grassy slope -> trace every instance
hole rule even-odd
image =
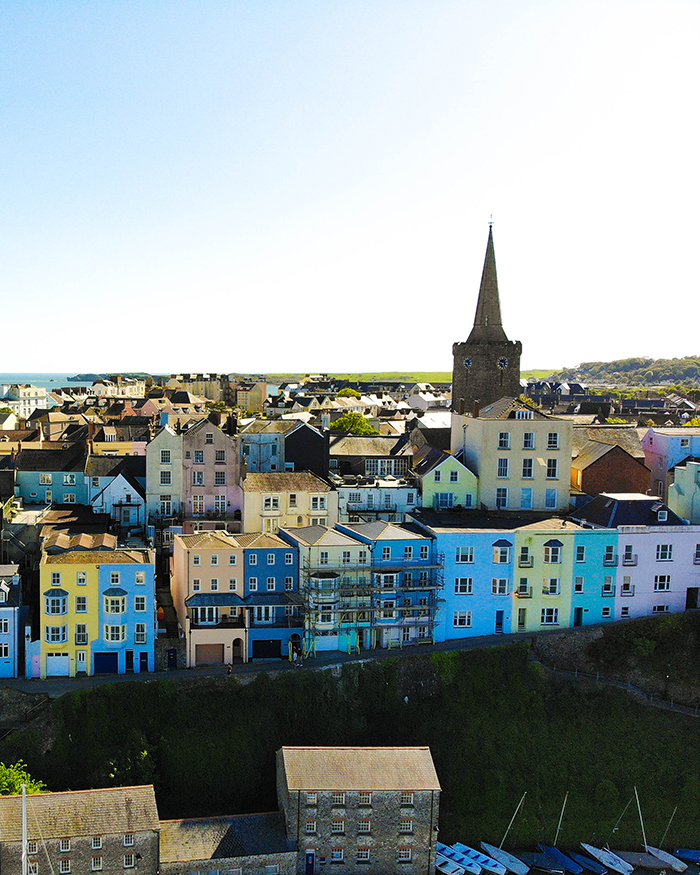
[[[552,839],[564,793],[571,791],[561,844],[571,846],[581,839],[604,843],[636,784],[644,807],[649,842],[658,841],[675,804],[680,805],[666,843],[692,845],[696,842],[696,816],[700,800],[698,765],[700,722],[645,706],[622,693],[573,682],[552,683],[527,661],[527,648],[519,645],[498,649],[396,659],[345,668],[339,680],[327,672],[285,673],[273,679],[263,674],[246,686],[224,678],[202,683],[151,682],[146,696],[143,685],[117,684],[65,696],[54,705],[57,735],[52,749],[32,731],[19,732],[0,743],[0,761],[23,756],[33,774],[57,789],[155,781],[162,818],[276,809],[273,753],[283,744],[430,745],[442,785],[441,838],[475,843],[481,838],[499,842],[522,791],[529,791],[508,845],[527,846],[537,839]],[[628,814],[618,832],[614,843],[634,848],[640,842],[637,820]]]

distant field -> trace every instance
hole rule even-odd
[[[365,372],[363,373],[329,373],[329,377],[361,382],[367,382],[373,380],[402,381],[407,382],[450,383],[452,379],[452,372]],[[268,374],[267,378],[269,382],[277,381],[281,382],[290,381],[296,381],[302,379],[304,375],[294,374]],[[543,379],[552,373],[554,369],[548,370],[530,370],[521,372],[521,378]]]

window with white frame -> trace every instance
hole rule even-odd
[[[63,643],[67,641],[67,626],[45,626],[45,641],[48,643]]]
[[[226,477],[226,471],[215,471],[214,478],[214,486],[225,486],[227,482]]]
[[[331,847],[330,862],[333,863],[342,863],[344,860],[344,850],[345,849],[341,848]]]
[[[293,565],[294,561],[294,558],[293,553],[285,553],[285,564],[288,565]]]
[[[654,592],[663,591],[670,591],[671,575],[656,575],[654,579]]]
[[[258,557],[256,553],[250,553],[249,558],[248,556],[249,561],[249,565],[254,566],[258,564]]]
[[[123,868],[133,868],[135,865],[135,857],[134,853],[126,853],[123,857]]]
[[[168,449],[162,449],[160,452],[160,464],[171,464],[171,451]]]
[[[76,596],[76,613],[87,613],[87,596]]]
[[[390,560],[391,558],[391,547],[389,546],[384,546],[382,549],[382,560]]]
[[[508,595],[508,580],[503,578],[492,578],[492,595]]]
[[[126,627],[123,625],[104,625],[104,638],[107,643],[118,643],[126,640]]]
[[[357,832],[361,834],[366,834],[371,832],[371,820],[367,819],[360,819],[357,823]]]
[[[213,592],[217,592],[219,589],[219,579],[217,578],[211,578],[210,581],[210,591]]]
[[[497,564],[510,564],[510,546],[498,546],[494,546],[493,555],[493,562]]]
[[[533,489],[530,487],[521,488],[521,496],[520,505],[521,509],[532,509],[533,505]]]
[[[603,619],[607,619],[612,617],[612,608],[608,606],[602,608],[602,617]]]
[[[496,501],[495,501],[497,509],[506,509],[508,506],[508,488],[496,488]]]
[[[250,577],[249,580],[249,591],[253,592],[258,590],[258,578],[256,577]]]
[[[558,450],[560,447],[560,438],[559,433],[555,432],[549,432],[547,438],[547,450]]]
[[[263,510],[267,511],[274,510],[279,510],[280,504],[280,499],[279,495],[269,495],[263,497]]]
[[[345,821],[342,819],[331,819],[331,833],[338,834],[343,834],[345,831]]]
[[[436,470],[434,473],[434,482],[438,483],[441,482],[441,474],[440,470]]]
[[[370,862],[370,847],[358,847],[356,853],[356,862]]]
[[[574,580],[574,594],[584,594],[584,576],[576,576]]]
[[[535,448],[535,434],[532,432],[524,432],[523,437],[523,449],[527,450],[531,450]]]
[[[473,577],[461,577],[455,579],[455,584],[454,588],[455,594],[460,595],[464,594],[469,595],[473,594]]]
[[[534,461],[532,458],[526,458],[522,460],[522,474],[521,472],[522,479],[532,479],[534,475],[534,467],[533,469]]]
[[[427,543],[420,546],[420,559],[425,560],[429,559],[429,555],[430,547]]]
[[[309,791],[311,792],[306,792],[306,797],[305,801],[307,806],[316,806],[318,802],[318,796],[317,792]]]
[[[229,578],[229,591],[236,591],[237,589],[237,579],[233,578]]]
[[[456,563],[461,564],[474,564],[474,547],[470,546],[456,547]]]
[[[204,486],[204,471],[200,470],[192,470],[192,484],[195,486]]]
[[[134,640],[135,644],[147,644],[147,638],[146,623],[136,623],[134,627]]]
[[[345,792],[336,791],[332,793],[331,801],[333,806],[345,806],[346,802],[346,796]]]
[[[584,545],[576,545],[575,552],[575,560],[577,563],[581,563],[585,562],[585,557],[586,549]]]
[[[454,483],[459,481],[459,473],[457,470],[453,470],[451,471],[450,472],[450,482]]]
[[[215,450],[215,463],[226,463],[226,450]]]
[[[506,432],[500,432],[498,436],[498,449],[510,449],[511,443],[511,438],[510,433]]]
[[[545,509],[556,509],[558,505],[558,493],[557,489],[551,488],[545,489]]]
[[[368,806],[372,804],[372,794],[373,793],[369,792],[362,791],[358,793],[358,805]]]
[[[401,792],[399,801],[401,806],[405,807],[414,805],[414,792]]]
[[[101,871],[103,867],[103,860],[102,856],[93,856],[91,859],[91,871]]]
[[[630,615],[630,608],[627,606],[623,606],[621,610],[620,614],[622,618],[629,617]]]
[[[673,557],[673,544],[658,544],[656,547],[656,561],[672,561]]]
[[[497,458],[497,477],[502,478],[508,478],[509,474],[509,458]]]
[[[71,845],[70,838],[62,838],[59,842],[59,849],[61,853],[65,853],[71,851]]]
[[[322,550],[319,554],[319,563],[322,567],[329,564],[329,552]]]
[[[322,495],[318,495],[314,496],[311,496],[311,510],[323,510],[327,509],[326,501],[326,497]]]
[[[470,628],[472,625],[472,612],[467,610],[458,610],[453,612],[453,627],[458,628]]]
[[[558,459],[547,459],[546,476],[547,479],[558,479]]]
[[[558,608],[555,607],[541,608],[541,625],[558,625]]]
[[[290,576],[284,578],[284,585],[285,591],[292,591],[294,588],[294,578]]]
[[[414,824],[412,819],[406,818],[402,818],[399,823],[399,832],[403,834],[409,834],[413,833],[414,829]]]
[[[61,859],[59,862],[59,868],[58,870],[61,875],[68,875],[71,871],[71,859]]]
[[[652,613],[655,614],[666,613],[670,610],[668,604],[657,604],[652,607]]]
[[[172,485],[172,472],[169,470],[160,470],[160,485]]]
[[[274,591],[275,589],[275,578],[271,576],[267,578],[267,591]]]
[[[51,577],[51,586],[60,586],[61,582],[61,572],[52,572]]]
[[[47,596],[45,599],[45,613],[49,615],[61,615],[67,613],[67,595],[62,596]]]
[[[544,547],[544,562],[550,564],[557,564],[561,563],[561,545],[553,544],[546,544]]]

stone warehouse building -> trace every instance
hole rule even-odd
[[[435,870],[440,788],[429,747],[400,748],[362,747],[332,748],[306,747],[284,747],[277,753],[277,777],[278,801],[285,814],[288,838],[297,845],[297,875],[311,875],[315,872],[333,872],[336,867],[347,873],[361,872],[367,875],[388,875],[400,872],[406,875],[431,875]]]

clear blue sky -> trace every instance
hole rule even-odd
[[[473,318],[490,217],[492,213],[504,322],[509,337],[523,341],[523,367],[554,367],[633,355],[678,356],[700,353],[695,321],[698,312],[699,166],[700,3],[680,0],[512,0],[234,0],[4,1],[0,6],[0,265],[3,341],[0,370],[303,371],[451,370],[451,343],[467,338]]]

